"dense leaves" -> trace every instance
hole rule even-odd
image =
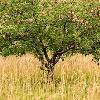
[[[63,1],[47,0],[8,0],[7,2],[5,1],[1,1],[0,4],[0,52],[1,54],[6,56],[11,54],[15,54],[20,55],[25,53],[28,52],[34,53],[34,55],[40,59],[42,59],[44,55],[47,60],[48,56],[46,53],[50,51],[51,51],[53,55],[59,55],[59,57],[64,54],[69,55],[69,54],[78,53],[76,52],[81,53],[86,55],[91,54],[93,54],[96,59],[100,59],[100,5],[98,1],[88,1],[76,0],[72,1],[66,0],[66,2],[62,0]]]

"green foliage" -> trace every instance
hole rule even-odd
[[[69,0],[65,2],[64,1],[56,2],[52,0],[10,0],[6,2],[1,1],[0,4],[0,51],[2,55],[17,54],[23,54],[26,52],[31,52],[38,57],[38,56],[43,55],[43,50],[42,46],[43,46],[47,47],[47,51],[51,51],[53,53],[60,51],[65,53],[64,51],[68,52],[68,54],[72,54],[78,52],[86,55],[89,54],[93,54],[95,58],[99,59],[100,55],[100,11],[99,2],[97,1],[81,1],[83,0],[77,1],[79,0],[69,1]]]

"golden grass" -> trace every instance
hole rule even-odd
[[[71,57],[67,57],[64,61],[60,61],[56,66],[55,68],[54,83],[51,85],[46,84],[46,82],[45,73],[43,76],[43,73],[39,68],[41,65],[39,61],[30,54],[28,54],[21,57],[10,56],[5,58],[4,57],[0,57],[0,100],[100,100],[100,66],[97,66],[92,60],[92,56],[88,56],[86,57],[79,54],[76,55]]]

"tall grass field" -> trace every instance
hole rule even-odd
[[[64,61],[59,61],[55,67],[54,82],[51,84],[47,84],[46,81],[46,75],[40,68],[41,65],[39,61],[30,54],[27,54],[21,57],[12,56],[4,57],[0,57],[0,100],[100,100],[100,66],[99,66],[94,62],[92,60],[92,56],[84,56],[79,54],[75,54],[77,55],[71,57],[67,57]]]

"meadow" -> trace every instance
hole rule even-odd
[[[54,82],[50,85],[46,83],[46,75],[40,68],[41,65],[39,61],[30,54],[26,54],[21,57],[12,56],[4,57],[0,57],[0,100],[100,100],[100,66],[99,66],[94,62],[92,60],[92,56],[85,56],[78,54],[77,54],[74,56],[65,58],[65,60],[63,61],[59,61],[59,62],[55,67]]]

